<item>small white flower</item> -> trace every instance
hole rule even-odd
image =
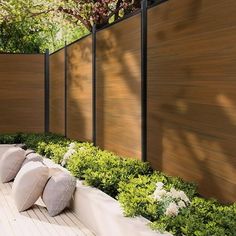
[[[166,190],[162,189],[156,189],[153,195],[153,197],[157,200],[159,200],[166,195],[167,191],[166,193]]]
[[[172,194],[169,192],[167,192],[166,195],[168,197],[172,197]]]
[[[76,143],[73,142],[69,144],[69,149],[74,149],[76,147]]]
[[[65,160],[69,158],[70,154],[69,153],[65,153],[63,157],[63,160]]]
[[[190,201],[186,194],[182,191],[179,191],[179,198],[185,202],[188,203],[190,203]]]
[[[84,147],[81,147],[78,149],[82,151],[87,149]]]
[[[170,191],[170,195],[174,198],[179,198],[179,193],[175,188],[171,188]]]
[[[61,162],[61,165],[64,166],[65,166],[68,160],[71,156],[72,155],[76,152],[75,150],[69,147],[69,148],[66,153],[65,153]],[[69,145],[74,144],[76,143],[72,143]]]
[[[170,190],[170,196],[176,199],[180,199],[184,201],[185,203],[189,203],[190,201],[189,199],[183,191],[177,191],[176,189],[172,188]]]
[[[159,190],[159,196],[163,197],[164,196],[166,195],[166,190],[162,189],[163,190]]]
[[[157,189],[159,189],[159,190],[163,188],[164,184],[161,182],[157,182],[156,185]]]
[[[154,194],[153,196],[155,200],[160,201],[161,200],[161,196],[157,195]]]
[[[177,216],[179,212],[178,207],[175,203],[170,203],[166,210],[165,215],[170,216]]]
[[[67,153],[69,156],[75,153],[75,150],[73,149],[69,149],[67,152]]]
[[[61,163],[62,166],[64,167],[66,165],[66,161],[64,159]]]
[[[181,200],[178,202],[178,207],[181,208],[185,208],[186,206],[185,202]]]

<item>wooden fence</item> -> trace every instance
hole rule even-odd
[[[49,131],[65,135],[70,138],[93,142],[102,148],[107,149],[120,155],[149,161],[154,168],[199,184],[199,192],[206,197],[215,197],[224,202],[236,201],[236,142],[236,83],[235,79],[236,73],[236,19],[234,11],[236,4],[234,0],[223,1],[207,0],[170,0],[149,8],[143,4],[142,10],[123,20],[93,33],[50,55],[49,64],[49,111],[44,112],[44,81],[43,56],[1,55],[0,60],[1,91],[0,96],[0,131],[28,131],[35,132],[42,131],[44,127],[44,115],[49,112]]]
[[[236,111],[235,98],[236,84],[234,80],[236,74],[235,47],[236,32],[235,1],[222,2],[211,0],[206,1],[184,0],[171,0],[147,9],[144,4],[142,11],[129,18],[98,31],[61,50],[51,55],[50,64],[55,65],[55,72],[51,71],[51,83],[58,84],[58,96],[51,94],[52,100],[59,102],[58,106],[52,106],[50,116],[58,122],[52,122],[51,131],[65,134],[69,137],[87,141],[92,141],[102,148],[110,150],[121,155],[149,161],[154,168],[199,184],[199,192],[208,197],[215,197],[226,202],[236,201],[236,148],[234,144],[236,137]],[[66,81],[66,93],[61,86]],[[67,67],[65,74],[63,64]],[[55,75],[60,71],[60,76]]]
[[[30,132],[44,132],[45,122],[44,104],[45,104],[44,96],[45,80],[45,72],[44,67],[45,63],[44,54],[40,54],[36,55],[32,54],[0,54],[0,129],[0,133]]]

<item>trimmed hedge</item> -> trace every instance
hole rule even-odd
[[[68,163],[68,170],[70,170],[73,175],[81,179],[84,179],[87,184],[95,187],[103,191],[109,195],[115,198],[118,193],[118,186],[120,181],[127,181],[132,178],[137,177],[140,175],[149,175],[152,171],[149,165],[146,163],[141,162],[137,160],[121,158],[110,152],[100,150],[97,148],[92,146],[90,147],[86,147],[81,150],[77,150],[76,154],[71,157]]]
[[[87,184],[100,189],[112,197],[117,198],[124,210],[124,215],[132,217],[142,215],[151,221],[151,228],[162,232],[167,231],[177,236],[221,236],[225,235],[230,236],[236,236],[236,203],[228,206],[223,205],[214,200],[207,200],[198,196],[196,192],[196,187],[193,183],[188,183],[177,177],[171,177],[157,171],[153,171],[150,167],[148,163],[144,163],[137,160],[124,158],[118,156],[113,153],[107,151],[103,151],[89,143],[83,143],[71,140],[59,135],[51,134],[25,134],[20,133],[8,135],[0,135],[0,143],[4,144],[25,143],[28,148],[35,149],[38,153],[52,159],[56,163],[61,164],[64,155],[67,153],[70,142],[74,143],[73,147],[74,151],[66,164],[66,168],[76,177],[82,180]],[[174,188],[185,192],[191,202],[189,206],[180,210],[178,216],[165,216],[158,206],[157,202],[152,196],[156,188],[156,182],[162,182],[166,191]]]

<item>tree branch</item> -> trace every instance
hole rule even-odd
[[[28,17],[35,17],[40,15],[49,13],[50,12],[55,10],[53,9],[49,9],[44,11],[34,13],[30,12],[31,15]]]
[[[122,0],[118,0],[116,5],[116,9],[120,8],[121,2],[122,4]],[[116,21],[119,17],[119,12],[118,10],[115,14],[115,19]]]
[[[117,8],[106,17],[104,19],[105,21],[109,21],[109,20],[113,15],[118,14],[121,9],[123,9],[123,6],[120,6]]]
[[[86,20],[80,15],[69,9],[66,9],[62,7],[60,7],[57,9],[61,12],[65,13],[74,17],[78,20],[91,32],[92,30],[92,26],[90,22]]]

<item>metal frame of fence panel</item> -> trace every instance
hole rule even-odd
[[[141,125],[141,131],[142,139],[141,137],[142,147],[142,160],[145,161],[147,160],[147,4],[148,6],[147,0],[143,0],[141,4],[141,32],[141,114],[142,118]]]
[[[93,105],[92,110],[93,114],[92,116],[93,138],[93,142],[95,146],[96,144],[96,25],[93,26],[92,37],[92,81],[92,107]]]
[[[46,133],[49,132],[49,96],[50,90],[49,85],[50,81],[49,74],[49,49],[47,49],[45,53],[45,93],[44,91],[45,95],[45,131]]]
[[[68,81],[67,76],[68,64],[67,60],[68,58],[67,51],[67,47],[68,47],[65,41],[64,54],[65,59],[64,57],[65,69],[64,78],[65,94],[64,108],[65,110],[65,117],[64,132],[65,137],[67,137],[67,103],[68,87]]]

